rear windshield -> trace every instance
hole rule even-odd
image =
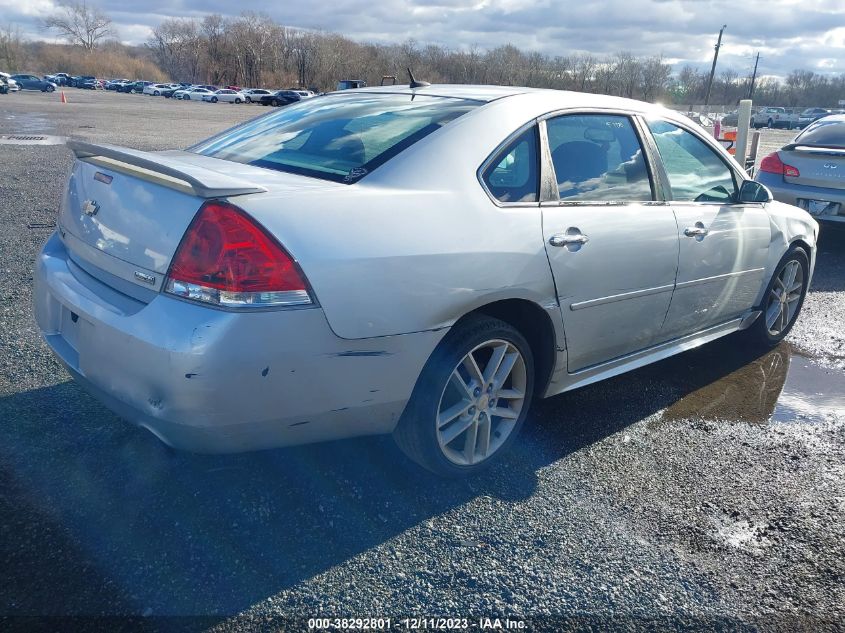
[[[455,119],[483,103],[479,101],[419,95],[379,94],[330,95],[303,100],[195,146],[191,150],[204,155],[276,170],[347,183],[355,182],[411,145]]]
[[[794,144],[805,145],[812,145],[833,148],[845,148],[845,122],[840,117],[832,118],[825,117],[816,121],[809,126],[795,139]]]

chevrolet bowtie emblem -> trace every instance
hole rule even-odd
[[[99,211],[99,207],[98,203],[94,200],[84,200],[82,207],[82,212],[89,216],[93,216]]]

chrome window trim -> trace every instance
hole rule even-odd
[[[748,179],[747,174],[738,171],[724,155],[726,151],[715,139],[706,134],[702,134],[691,125],[688,125],[684,122],[658,114],[651,116],[647,113],[642,115],[645,129],[649,136],[662,166],[663,160],[659,153],[659,149],[649,126],[647,122],[655,120],[666,122],[679,128],[693,135],[709,147],[728,169],[732,176],[735,188],[734,196],[738,195],[742,182]],[[670,194],[666,201],[676,204],[687,202],[697,204],[716,205],[720,206],[742,204],[733,199],[727,202],[706,201],[698,202],[691,200],[673,200],[671,184],[664,167],[663,172],[666,177],[666,191]]]
[[[538,174],[538,200],[531,202],[520,201],[516,202],[503,202],[494,196],[484,180],[484,173],[506,148],[511,143],[527,131],[538,124],[538,119],[534,118],[518,128],[504,139],[490,154],[476,171],[477,180],[488,197],[499,208],[534,208],[538,207],[542,199],[543,177],[542,152],[539,134],[539,129],[535,129],[538,146],[537,164]]]
[[[630,205],[663,206],[666,202],[663,193],[662,185],[652,167],[648,141],[640,127],[639,117],[641,112],[632,110],[613,108],[600,108],[577,107],[553,111],[543,115],[537,120],[546,134],[540,138],[545,142],[544,154],[548,154],[549,163],[551,168],[552,186],[554,193],[553,201],[559,206],[626,206]],[[624,117],[628,120],[643,152],[643,158],[645,162],[652,196],[650,200],[560,200],[559,195],[559,190],[553,164],[546,126],[549,119],[565,116],[577,116],[580,115],[607,115]]]

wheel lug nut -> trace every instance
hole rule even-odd
[[[491,383],[487,388],[487,392],[488,394],[493,392],[493,386]]]
[[[476,397],[480,396],[481,392],[481,389],[477,387],[476,387],[473,392],[475,397]]]
[[[472,416],[473,415],[475,414],[476,410],[477,409],[473,406],[468,410],[468,414]]]

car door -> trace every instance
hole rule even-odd
[[[677,225],[671,208],[660,201],[659,187],[646,159],[640,132],[634,119],[624,114],[582,112],[549,117],[540,127],[554,175],[553,200],[542,202],[542,213],[545,247],[555,282],[564,324],[569,372],[576,372],[648,347],[656,342],[669,305],[675,281],[678,253]]]
[[[682,124],[656,118],[646,121],[666,180],[664,188],[677,219],[679,242],[679,254],[676,286],[661,337],[668,339],[693,333],[728,321],[741,315],[752,307],[763,281],[771,236],[770,220],[762,203],[737,203],[739,176],[714,143],[697,131]]]

